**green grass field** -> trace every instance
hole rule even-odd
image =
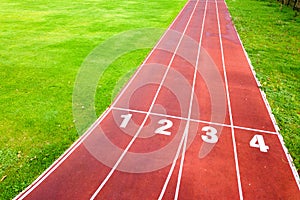
[[[108,38],[123,31],[146,27],[166,28],[175,17],[186,1],[182,0],[153,0],[149,1],[139,0],[126,0],[114,1],[102,0],[46,1],[42,0],[32,1],[27,0],[19,1],[1,0],[0,5],[0,134],[0,199],[11,199],[26,187],[72,144],[78,137],[73,120],[72,111],[72,94],[77,73],[85,57],[97,46]],[[235,0],[228,0],[227,2],[238,30],[255,68],[266,92],[270,103],[288,147],[295,160],[298,170],[300,166],[300,138],[299,131],[300,120],[299,89],[300,45],[299,17],[294,17],[294,12],[290,9],[285,7],[280,11],[280,4],[262,1],[248,0],[241,1]],[[96,101],[96,109],[98,116],[110,104],[115,86],[125,74],[131,74],[134,70],[144,59],[150,49],[146,49],[128,53],[117,60],[107,69],[99,84],[96,97],[102,101]]]

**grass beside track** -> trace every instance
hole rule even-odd
[[[93,1],[67,0],[63,1],[27,0],[21,1],[1,0],[0,5],[0,179],[0,199],[11,199],[27,186],[72,144],[78,137],[73,121],[72,110],[72,96],[74,84],[78,70],[85,57],[99,44],[114,35],[123,31],[146,27],[166,28],[176,16],[186,1],[182,0],[153,0],[149,1],[139,0],[129,0],[111,1],[105,0]],[[227,2],[237,28],[265,90],[289,149],[298,164],[299,162],[299,128],[300,120],[299,113],[300,109],[299,102],[299,69],[300,65],[299,56],[300,50],[299,41],[299,17],[294,18],[294,13],[289,9],[280,10],[280,5],[276,3],[250,0],[239,1],[228,0]],[[117,60],[107,70],[101,79],[96,97],[108,97],[96,102],[98,115],[110,104],[116,83],[127,74],[131,74],[138,65],[142,62],[150,49],[130,52]],[[122,69],[114,70],[121,65]]]
[[[100,0],[96,1],[92,0],[66,0],[62,1],[28,0],[1,0],[0,5],[0,151],[0,199],[11,199],[26,187],[72,144],[78,137],[73,121],[72,110],[72,96],[74,84],[78,70],[86,56],[98,45],[110,37],[123,31],[146,27],[165,28],[169,25],[184,5],[186,0],[153,0],[149,1],[139,0],[122,0],[116,1]],[[101,92],[110,95],[114,89],[114,85],[120,77],[130,72],[142,62],[150,49],[128,53],[115,62],[115,66],[122,66],[122,69],[108,77],[110,83],[103,82],[104,88]],[[109,95],[105,102],[97,103],[98,115],[112,102]]]
[[[294,160],[294,162],[299,172],[300,166],[300,74],[300,18],[299,13],[295,12],[289,7],[283,6],[275,0],[245,0],[241,1],[237,0],[228,0],[226,1],[234,23],[257,74],[257,76],[262,85],[262,90],[266,92],[267,97],[280,129],[287,147]]]

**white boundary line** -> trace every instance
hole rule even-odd
[[[235,126],[232,126],[236,129],[246,130],[249,131],[258,132],[270,134],[276,135],[277,133],[276,132],[268,131],[257,129],[250,128],[238,126],[233,125]]]
[[[191,14],[183,32],[169,63],[163,77],[150,106],[145,118],[139,128],[130,142],[122,153],[122,154],[109,173],[94,193],[90,199],[90,200],[94,200],[105,185],[108,181],[118,166],[125,156],[129,149],[132,145],[140,133],[148,118],[156,100],[158,96],[164,82],[166,78],[170,68],[173,62],[182,41],[184,37],[191,20],[194,14],[194,12],[196,8],[196,6],[195,6]]]
[[[111,108],[110,107],[105,110],[95,122],[91,125],[89,129],[74,142],[54,163],[48,168],[31,184],[15,197],[14,200],[19,199],[23,199],[45,180],[48,176],[60,166],[74,151],[74,150],[78,148],[86,138],[92,131],[95,127],[99,125],[102,120],[106,117],[106,115],[110,112]],[[122,90],[112,105],[115,105],[117,101],[124,92],[128,87],[135,77],[136,77],[138,73],[148,60],[154,51],[160,43],[164,38],[169,30],[171,30],[171,28],[183,11],[187,6],[190,2],[188,0],[187,2],[180,11],[178,15],[176,17],[168,27],[157,43],[153,48],[139,68],[137,70],[130,80]]]
[[[238,126],[234,125],[233,127],[236,129],[246,130],[249,131],[265,133],[270,134],[277,134],[277,132],[267,131],[268,130],[255,129],[246,127]],[[218,126],[229,127],[230,129],[231,125],[208,121],[196,119],[192,119],[191,117],[190,121],[195,122],[209,124]],[[188,120],[188,118],[171,115],[158,113],[152,112],[150,112],[150,115],[159,116],[163,117],[176,119],[183,120]],[[116,107],[112,107],[112,110],[116,110],[132,112],[143,114],[147,114],[147,112],[146,111],[142,111],[131,109]]]
[[[243,194],[241,181],[239,167],[237,152],[236,142],[235,137],[234,126],[232,114],[230,98],[228,82],[226,70],[224,54],[223,49],[222,37],[222,33],[220,28],[220,24],[219,13],[218,4],[217,0],[215,0],[216,7],[216,11],[218,24],[218,28],[220,44],[220,48],[222,57],[222,63],[223,67],[225,84],[227,96],[228,109],[230,120],[232,136],[233,148],[234,152],[234,156],[236,167],[236,171],[238,187],[239,194],[240,200],[243,200]]]
[[[250,68],[259,88],[261,95],[262,98],[268,111],[269,115],[271,119],[277,134],[278,134],[278,138],[284,151],[290,167],[299,190],[300,190],[300,178],[296,168],[294,164],[293,165],[293,160],[286,147],[282,136],[280,133],[280,129],[273,114],[272,115],[272,110],[268,102],[266,95],[262,89],[261,90],[261,85],[259,81],[256,76],[256,73],[253,66],[251,61],[245,49],[242,41],[235,26],[232,24],[238,37],[239,41],[241,45],[245,56],[246,56],[248,64],[249,64]],[[228,11],[229,11],[228,7],[225,1],[224,2],[224,3]],[[231,14],[230,17],[231,18]],[[233,23],[233,22],[231,19],[232,22]]]

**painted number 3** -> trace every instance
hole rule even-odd
[[[209,143],[213,144],[218,142],[218,136],[215,134],[217,134],[217,130],[215,128],[208,126],[206,126],[202,128],[203,129],[201,130],[206,132],[206,135],[203,135],[201,136],[203,141],[207,143]]]

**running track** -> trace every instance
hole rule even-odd
[[[264,96],[259,89],[259,85],[230,17],[225,2],[221,0],[189,0],[185,6],[138,70],[113,103],[79,140],[31,185],[15,199],[300,199],[298,174],[294,169]]]

